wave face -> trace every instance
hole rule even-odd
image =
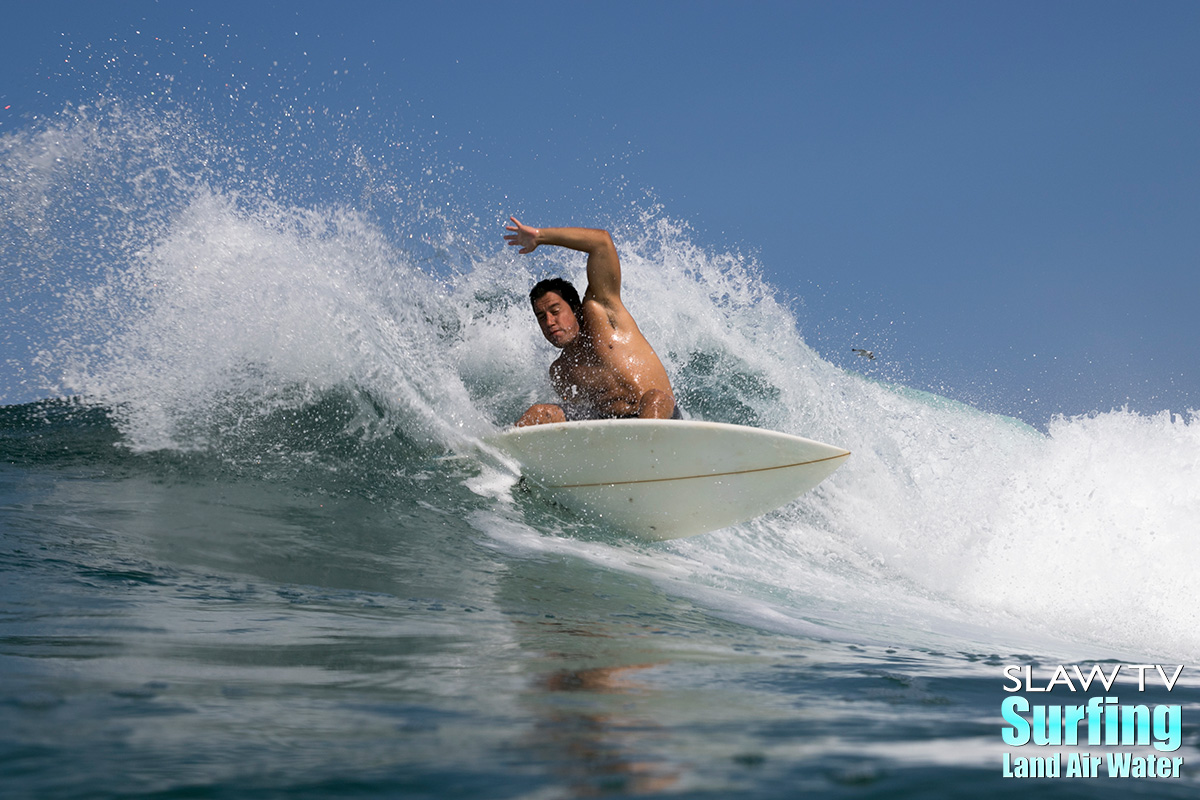
[[[1053,421],[1046,432],[933,395],[864,377],[824,361],[807,343],[795,314],[750,258],[698,246],[689,228],[648,202],[585,223],[611,228],[623,259],[625,302],[673,376],[680,404],[692,417],[771,428],[834,443],[854,452],[848,464],[814,492],[760,520],[700,538],[651,547],[600,536],[585,524],[509,492],[510,480],[479,450],[479,438],[511,422],[528,404],[551,397],[545,369],[552,355],[529,314],[526,292],[535,279],[559,272],[583,284],[582,259],[558,250],[522,257],[502,247],[502,214],[482,225],[471,208],[491,206],[491,197],[413,140],[375,152],[332,133],[326,155],[289,165],[262,140],[204,127],[187,114],[110,103],[67,111],[0,142],[5,281],[15,311],[4,341],[23,360],[21,381],[75,401],[6,408],[5,432],[12,449],[39,425],[61,430],[63,449],[29,445],[21,457],[56,464],[66,451],[111,465],[181,463],[180,479],[200,484],[214,475],[336,491],[465,520],[471,530],[514,552],[569,554],[652,579],[722,615],[766,629],[880,641],[973,643],[985,647],[1036,640],[1052,650],[1200,657],[1200,633],[1192,623],[1200,592],[1190,573],[1200,557],[1193,521],[1200,516],[1200,422],[1195,415],[1112,413]]]

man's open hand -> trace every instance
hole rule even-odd
[[[537,238],[539,234],[538,229],[521,224],[515,217],[509,216],[513,225],[506,226],[506,230],[514,232],[504,236],[510,246],[516,246],[520,247],[519,253],[524,254],[532,252],[538,245]]]

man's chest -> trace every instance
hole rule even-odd
[[[609,389],[620,382],[619,376],[611,364],[600,358],[592,351],[572,358],[562,357],[555,361],[550,370],[551,383],[561,395],[569,398],[571,394],[579,392],[590,394]]]

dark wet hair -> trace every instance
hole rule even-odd
[[[577,291],[571,283],[560,277],[539,281],[530,291],[530,303],[534,303],[546,294],[552,292],[558,294],[568,305],[579,320],[582,305]]]

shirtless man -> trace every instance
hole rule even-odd
[[[534,228],[522,224],[512,216],[506,239],[524,255],[545,244],[587,252],[587,288],[581,302],[573,285],[560,278],[539,282],[530,293],[532,306],[543,335],[553,345],[563,351],[550,367],[551,384],[563,399],[563,404],[534,404],[515,423],[520,426],[588,419],[640,417],[650,419],[680,418],[667,372],[620,299],[620,262],[608,231],[582,228]]]

